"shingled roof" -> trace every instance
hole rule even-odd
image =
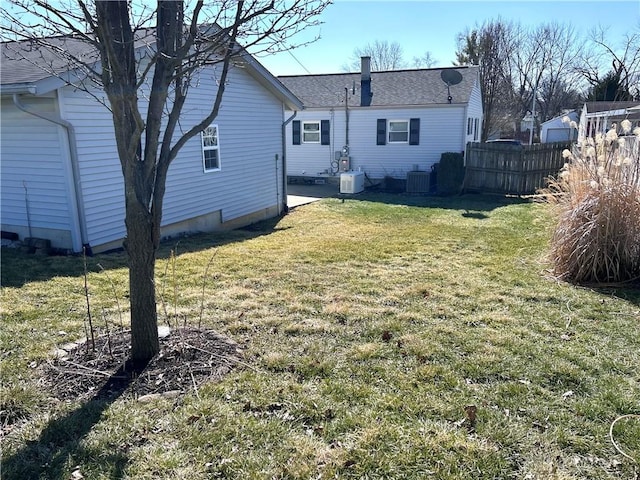
[[[383,106],[408,106],[449,104],[447,86],[440,76],[444,70],[455,70],[462,74],[462,81],[458,84],[450,87],[453,104],[464,104],[468,102],[478,74],[478,66],[464,66],[460,67],[404,70],[377,72],[371,72],[371,87],[373,94],[370,107]],[[289,76],[281,76],[277,78],[302,101],[306,108],[325,108],[344,107],[345,95],[345,88],[348,89],[348,105],[353,108],[360,105],[360,89],[361,73],[353,73]]]
[[[78,69],[82,71],[87,68],[94,68],[99,59],[99,55],[97,49],[85,39],[72,35],[2,42],[0,46],[2,67],[0,71],[0,85],[34,84],[42,80],[59,77]],[[138,48],[151,44],[153,40],[151,29],[140,29],[136,34],[134,47]]]
[[[42,94],[60,86],[76,73],[81,79],[88,68],[97,68],[99,57],[98,51],[91,43],[76,36],[61,36],[30,40],[10,41],[0,43],[0,54],[2,65],[0,69],[0,93],[28,93]],[[301,109],[302,102],[296,97],[256,60],[242,49],[241,60],[244,68],[265,88],[284,101],[288,108]],[[139,53],[144,47],[154,51],[154,28],[143,28],[135,32],[134,46]],[[202,25],[201,29],[210,29],[212,25]]]

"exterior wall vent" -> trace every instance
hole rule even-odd
[[[412,171],[407,173],[406,186],[406,192],[409,193],[420,194],[424,194],[429,193],[430,187],[430,173],[422,171]]]

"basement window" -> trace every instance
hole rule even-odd
[[[405,120],[401,121],[397,120],[395,121],[389,121],[388,140],[389,143],[408,143],[409,139],[409,122]]]
[[[203,167],[205,172],[220,170],[220,160],[218,134],[218,126],[214,124],[206,128],[201,134],[203,158]]]

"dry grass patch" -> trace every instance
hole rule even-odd
[[[36,367],[47,362],[49,352],[60,344],[83,337],[86,313],[80,258],[47,258],[45,265],[11,251],[2,255],[2,418],[8,428],[3,439],[3,474],[10,478],[70,478],[78,465],[85,478],[252,478],[436,478],[440,479],[573,478],[605,479],[634,478],[636,465],[615,451],[608,437],[609,425],[617,416],[637,412],[640,295],[635,289],[589,290],[550,280],[545,274],[551,214],[546,206],[488,197],[425,198],[366,194],[352,200],[327,199],[295,210],[281,220],[225,234],[195,236],[163,247],[158,267],[158,289],[164,288],[165,308],[160,309],[161,322],[197,324],[229,336],[243,347],[243,363],[222,379],[171,398],[144,404],[125,396],[110,403],[50,402],[50,393],[39,387]],[[90,299],[96,318],[116,321],[119,309],[113,291],[126,312],[126,272],[122,256],[102,255],[89,260]],[[634,454],[636,429],[620,423],[615,437]],[[464,408],[472,404],[478,409],[475,425],[469,425]],[[463,216],[467,209],[484,213],[476,219]]]

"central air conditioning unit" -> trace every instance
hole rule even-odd
[[[353,194],[362,192],[364,189],[364,172],[349,172],[345,173],[341,173],[340,178],[340,193]]]
[[[422,171],[411,171],[407,172],[406,183],[406,193],[424,194],[429,193],[430,189],[430,173]]]

